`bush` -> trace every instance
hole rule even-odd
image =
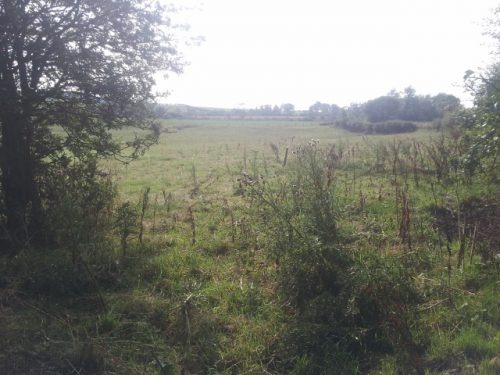
[[[337,122],[336,126],[349,131],[358,133],[371,134],[393,134],[415,132],[417,128],[416,124],[406,121],[394,120],[382,122],[373,122],[351,121],[346,120]]]
[[[252,203],[257,224],[263,234],[261,246],[266,249],[271,260],[276,263],[281,298],[293,313],[285,342],[292,342],[293,358],[301,358],[295,371],[304,372],[305,365],[310,373],[318,373],[337,368],[341,365],[352,370],[366,365],[375,353],[401,353],[401,357],[420,371],[417,350],[409,327],[415,313],[411,307],[418,298],[409,272],[397,261],[364,249],[357,249],[352,234],[342,229],[342,203],[337,196],[333,176],[336,160],[313,143],[297,149],[286,174],[273,181],[266,180],[246,186],[246,195]]]
[[[23,290],[31,294],[58,297],[69,297],[98,292],[99,284],[112,284],[116,282],[114,275],[116,267],[111,250],[111,242],[108,236],[113,223],[112,219],[115,191],[109,175],[103,173],[98,169],[95,161],[75,162],[69,169],[54,170],[52,175],[46,177],[44,184],[47,188],[42,191],[44,224],[43,238],[45,247],[42,252],[27,248],[12,259],[5,259],[1,266],[11,280],[16,279]]]
[[[89,250],[96,249],[104,240],[112,225],[112,213],[114,200],[116,193],[109,174],[100,171],[95,160],[84,162],[76,163],[67,170],[54,173],[45,184],[49,187],[43,192],[44,198],[46,222],[46,234],[48,242],[51,246],[70,249],[75,252],[84,248]]]

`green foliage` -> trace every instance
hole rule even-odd
[[[284,176],[247,185],[247,196],[251,199],[255,215],[259,219],[263,236],[261,244],[267,251],[269,258],[276,263],[282,299],[292,308],[293,318],[290,323],[288,341],[293,342],[295,352],[301,359],[297,364],[296,371],[303,372],[306,365],[313,372],[327,372],[339,366],[353,365],[349,373],[359,366],[362,357],[369,358],[375,353],[400,353],[405,362],[421,371],[416,345],[409,326],[415,321],[415,311],[413,307],[419,298],[409,272],[398,261],[356,247],[353,235],[342,228],[342,202],[336,192],[335,172],[337,159],[332,150],[326,152],[313,142],[294,151],[295,156]]]
[[[139,215],[136,208],[131,205],[130,202],[126,201],[119,206],[116,210],[116,226],[118,233],[120,237],[120,241],[122,252],[125,256],[128,245],[128,240],[130,236],[137,233],[138,227],[138,217]]]
[[[500,63],[496,62],[479,72],[475,72],[471,70],[467,71],[464,77],[465,83],[467,88],[474,98],[474,106],[472,110],[473,116],[464,125],[469,129],[469,133],[464,141],[469,149],[469,151],[465,160],[465,165],[469,174],[473,174],[477,170],[485,170],[492,174],[494,178],[498,178],[497,167],[497,161],[500,150]],[[498,58],[500,51],[500,7],[497,7],[489,26],[487,32],[493,38],[496,45],[495,57]]]
[[[473,290],[481,292],[462,294],[456,293],[451,300],[453,304],[452,308],[438,307],[432,314],[428,314],[429,323],[436,328],[430,335],[430,344],[428,349],[429,367],[435,370],[441,370],[445,368],[460,368],[471,367],[479,371],[479,373],[494,374],[488,363],[497,356],[500,349],[500,334],[497,326],[500,321],[499,307],[498,276],[495,271],[477,265],[468,269],[465,276],[465,284],[469,286],[472,281],[474,285]]]
[[[438,110],[434,107],[433,99],[429,96],[417,96],[410,92],[404,97],[402,109],[399,118],[403,120],[412,121],[431,121],[439,116]]]
[[[500,152],[500,117],[499,113],[500,93],[500,64],[496,64],[489,67],[483,74],[477,75],[471,71],[467,72],[465,77],[467,85],[474,96],[473,118],[471,122],[465,124],[471,129],[464,140],[469,150],[465,161],[465,165],[469,174],[473,174],[476,170],[485,168],[489,171],[495,170],[497,166],[497,159]]]
[[[421,129],[411,137],[363,136],[309,122],[278,122],[186,120],[167,123],[180,131],[164,135],[145,157],[128,165],[105,163],[117,169],[121,201],[116,201],[109,178],[88,164],[74,165],[75,177],[60,171],[61,185],[56,185],[51,207],[60,207],[82,228],[68,233],[57,229],[53,248],[20,252],[15,258],[0,257],[0,369],[9,374],[43,373],[120,374],[204,373],[239,374],[358,374],[465,373],[494,374],[491,362],[498,355],[499,307],[498,269],[492,261],[497,251],[498,187],[482,174],[466,178],[458,162],[466,148],[456,139]],[[143,211],[143,243],[134,240],[139,226],[136,220],[148,185],[150,200]],[[71,237],[95,239],[96,246],[78,245],[74,264]],[[77,178],[79,174],[94,176],[103,186],[94,186]],[[120,238],[127,232],[127,253],[120,256]],[[270,144],[280,145],[280,163],[276,163]],[[65,223],[63,214],[54,213],[54,229]],[[400,236],[402,222],[411,238],[411,244]],[[56,201],[62,190],[68,190],[67,203]],[[90,225],[96,213],[103,231]],[[458,268],[456,260],[462,248],[466,256]],[[281,161],[286,148],[290,151],[285,167]],[[239,186],[239,195],[233,195],[234,185]],[[96,198],[101,206],[85,201]],[[196,228],[196,240],[193,244],[193,224]],[[450,244],[445,231],[452,232]]]
[[[314,119],[329,120],[331,121],[340,119],[343,115],[343,111],[337,104],[333,104],[321,103],[319,101],[309,107],[308,113],[310,117]]]
[[[452,95],[440,94],[433,97],[420,95],[416,95],[415,91],[411,86],[404,90],[403,96],[398,93],[391,93],[386,96],[382,96],[367,102],[363,105],[363,110],[367,118],[371,122],[383,122],[397,119],[405,121],[431,121],[444,115],[447,111],[451,111],[459,106],[460,100]]]
[[[47,237],[47,244],[53,246],[67,248],[76,256],[77,252],[84,251],[95,253],[106,239],[112,226],[111,218],[116,191],[112,183],[110,174],[99,169],[95,158],[90,160],[72,164],[64,169],[52,171],[50,175],[45,176],[43,195],[45,204],[44,211],[46,216],[45,220],[47,224],[44,232]]]
[[[396,119],[400,118],[400,108],[402,107],[402,103],[400,98],[393,96],[383,96],[369,101],[364,105],[364,110],[370,122],[379,122]]]
[[[180,72],[182,65],[178,57],[173,39],[167,31],[172,25],[164,7],[142,0],[73,1],[44,0],[27,2],[5,1],[0,2],[0,71],[0,158],[2,210],[0,224],[7,234],[1,250],[15,252],[30,244],[39,246],[43,231],[43,209],[46,204],[42,192],[51,190],[57,183],[49,178],[61,173],[71,173],[72,164],[84,163],[84,160],[105,157],[129,160],[137,157],[159,137],[159,128],[151,112],[150,104],[153,100],[154,74],[161,70]],[[136,132],[126,139],[117,139],[112,132],[123,128],[135,128]]]
[[[404,121],[394,120],[382,122],[360,122],[345,120],[341,120],[336,123],[337,126],[343,129],[353,132],[357,133],[372,134],[393,134],[413,132],[417,131],[417,127],[415,123]]]
[[[452,112],[460,108],[460,100],[456,97],[452,95],[443,93],[440,93],[432,98],[432,102],[435,108],[441,117],[447,113]]]

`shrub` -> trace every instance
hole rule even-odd
[[[99,170],[96,160],[87,160],[89,161],[76,162],[73,166],[55,173],[47,181],[48,189],[44,191],[45,213],[47,220],[46,235],[48,244],[52,247],[66,248],[72,251],[75,260],[79,251],[86,251],[94,254],[101,247],[112,224],[112,212],[114,200],[116,193],[109,174]]]
[[[285,342],[292,343],[293,358],[300,358],[296,370],[303,373],[305,365],[310,373],[319,373],[343,366],[352,370],[366,365],[369,358],[376,353],[401,353],[402,358],[420,372],[421,366],[410,328],[415,313],[411,306],[418,298],[410,274],[400,263],[365,249],[356,249],[353,235],[342,228],[342,203],[337,196],[333,177],[337,161],[315,143],[295,149],[295,157],[285,175],[272,181],[265,180],[245,186],[262,236],[261,247],[266,249],[271,260],[276,263],[281,298],[293,313]]]
[[[44,184],[48,188],[42,191],[44,223],[43,232],[45,250],[39,251],[27,248],[12,259],[7,259],[0,267],[4,267],[10,278],[16,278],[24,291],[32,294],[56,297],[68,297],[97,292],[101,306],[105,305],[99,292],[100,284],[115,283],[114,272],[115,266],[108,237],[112,222],[112,214],[115,191],[109,175],[103,173],[99,170],[95,161],[77,162],[63,170],[53,170],[54,174],[50,176]]]
[[[337,122],[336,126],[349,131],[358,133],[371,134],[393,134],[414,132],[418,129],[415,123],[406,121],[394,120],[382,122],[372,122],[352,121],[345,120]]]

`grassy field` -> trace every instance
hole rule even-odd
[[[279,373],[312,374],[409,374],[497,374],[500,351],[500,283],[495,252],[498,218],[498,183],[484,174],[468,180],[453,166],[461,151],[457,142],[429,129],[398,136],[362,136],[312,122],[209,120],[165,120],[160,140],[143,157],[126,165],[109,162],[104,164],[116,180],[119,197],[118,206],[128,201],[136,214],[130,233],[125,237],[126,253],[120,243],[120,228],[115,231],[106,260],[90,264],[89,277],[47,262],[44,257],[22,261],[18,267],[33,268],[32,280],[19,280],[1,297],[0,336],[5,344],[0,351],[0,363],[9,373],[148,374],[256,374]],[[340,274],[354,284],[332,300],[333,290],[309,299],[328,275],[315,279],[316,273],[331,272],[322,268],[331,248],[352,263]],[[354,328],[341,339],[336,338],[343,328],[324,311],[335,310],[338,303],[355,307],[342,315]],[[316,218],[319,226],[335,221],[335,237],[330,245],[328,236],[314,227]],[[385,305],[387,312],[372,313],[368,323],[362,309]],[[286,228],[291,228],[305,238],[289,242]],[[61,287],[62,275],[74,281]],[[316,217],[326,206],[325,217]],[[322,261],[314,261],[316,249]]]
[[[154,190],[169,189],[182,194],[191,188],[193,166],[202,180],[212,174],[233,182],[233,177],[250,168],[253,162],[261,163],[265,159],[270,163],[275,159],[270,144],[276,144],[280,151],[280,158],[284,157],[285,150],[308,142],[312,139],[318,139],[322,146],[337,143],[353,143],[361,145],[395,139],[412,139],[425,140],[439,135],[433,131],[420,131],[411,135],[383,136],[370,136],[368,142],[365,136],[322,125],[316,122],[305,122],[250,120],[169,120],[163,122],[163,126],[169,131],[162,134],[159,144],[151,148],[145,156],[127,166],[116,166],[120,189],[125,195],[139,194],[147,185]]]

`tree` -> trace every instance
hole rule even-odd
[[[147,0],[1,0],[0,5],[0,121],[1,223],[5,230],[4,241],[9,243],[11,249],[18,249],[43,231],[43,211],[47,208],[44,200],[50,176],[56,170],[62,173],[73,162],[83,162],[111,156],[122,159],[136,156],[154,140],[154,135],[136,137],[124,143],[116,142],[111,131],[129,126],[147,129],[155,127],[150,114],[154,81],[153,74],[161,70],[181,72],[182,64],[173,39],[169,32],[169,21],[161,7]]]
[[[496,61],[486,68],[479,72],[467,71],[464,78],[466,87],[472,95],[474,99],[474,105],[472,109],[472,116],[465,120],[465,124],[469,129],[464,140],[469,147],[469,151],[465,161],[465,166],[469,174],[473,174],[478,167],[483,167],[489,164],[491,171],[495,171],[498,167],[498,159],[500,155],[500,64],[499,60],[500,54],[500,5],[495,10],[487,26],[487,34],[495,40],[496,44],[496,50],[492,52]]]
[[[383,96],[369,101],[365,104],[364,109],[369,121],[373,122],[377,122],[391,120],[396,119],[399,117],[401,105],[401,100],[394,96]]]
[[[390,90],[386,96],[394,97],[396,98],[400,98],[401,96],[401,95],[397,90],[393,88],[393,89]]]
[[[280,110],[282,114],[287,116],[292,115],[295,110],[295,106],[293,104],[289,103],[284,103],[280,105]]]
[[[273,106],[269,104],[265,104],[267,105],[261,105],[260,107],[256,108],[256,112],[258,115],[265,116],[271,116],[273,113]]]
[[[339,119],[342,115],[342,109],[338,105],[334,104],[330,104],[324,103],[318,101],[309,107],[309,114],[314,118],[324,119],[335,120]]]
[[[460,108],[460,99],[451,94],[440,93],[431,98],[433,105],[438,112],[441,117],[446,112],[451,112]]]
[[[472,93],[474,97],[474,106],[472,110],[473,115],[471,124],[469,124],[469,131],[465,139],[469,146],[469,152],[467,156],[465,165],[469,173],[473,173],[481,164],[485,164],[490,161],[492,164],[492,171],[496,167],[500,153],[500,113],[499,108],[500,104],[500,62],[492,65],[481,73],[467,72],[465,78],[468,88]]]

